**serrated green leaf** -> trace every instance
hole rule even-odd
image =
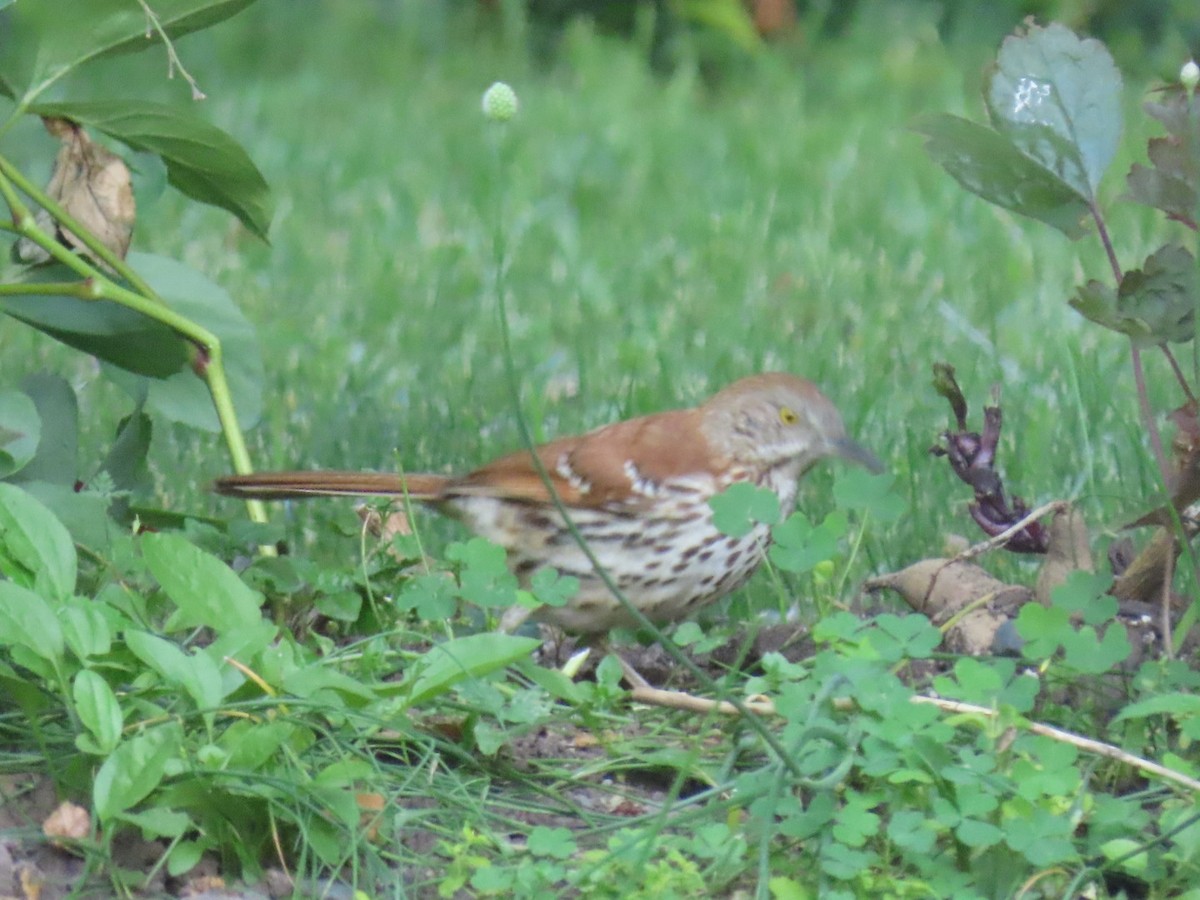
[[[1085,219],[1090,215],[1086,198],[1055,174],[1021,153],[1008,138],[986,127],[957,116],[943,114],[920,119],[913,128],[926,137],[926,151],[964,188],[1001,207],[1051,225],[1072,239],[1077,239],[1086,233]]]
[[[35,458],[41,437],[42,428],[39,413],[32,399],[22,392],[13,390],[0,391],[0,478],[8,478],[23,469]]]
[[[168,761],[177,755],[181,741],[181,729],[178,724],[172,723],[151,728],[135,735],[120,744],[102,765],[93,782],[93,804],[97,815],[103,824],[115,816],[133,807],[157,788],[163,779]]]
[[[33,104],[29,111],[38,115],[68,119],[102,132],[136,150],[159,155],[166,164],[168,180],[172,186],[193,199],[225,209],[233,214],[255,235],[266,240],[271,217],[268,184],[242,147],[221,129],[171,107],[146,100],[110,100]]]
[[[94,748],[89,751],[102,756],[111,753],[119,743],[124,722],[119,702],[108,683],[97,673],[89,669],[84,669],[76,674],[72,689],[75,708],[80,720],[94,738]]]
[[[1094,200],[1100,180],[1115,155],[1122,128],[1120,75],[1103,43],[1093,39],[1080,39],[1069,28],[1054,22],[1048,26],[1029,25],[1023,34],[1009,36],[1002,44],[985,91],[985,100],[995,128],[1012,140],[1022,153],[1062,180],[1085,199]]]
[[[1133,164],[1127,176],[1127,185],[1133,200],[1162,211],[1170,218],[1184,223],[1194,228],[1198,199],[1198,182],[1200,178],[1200,141],[1186,143],[1174,136],[1151,139],[1148,144],[1148,155],[1152,166]]]
[[[1141,347],[1154,346],[1168,342],[1185,342],[1193,338],[1196,306],[1200,299],[1200,283],[1195,262],[1190,252],[1180,245],[1165,245],[1147,258],[1142,269],[1128,270],[1117,291],[1093,279],[1079,288],[1069,304],[1084,316],[1110,329],[1127,335]]]
[[[164,533],[141,536],[142,554],[148,567],[165,592],[178,608],[168,623],[168,630],[207,626],[222,634],[256,626],[261,622],[262,595],[248,587],[225,563],[195,546],[180,534]]]
[[[50,599],[61,601],[73,595],[76,578],[77,562],[75,546],[67,529],[48,508],[27,492],[13,485],[0,483],[0,572],[21,584],[32,588]]]
[[[207,328],[221,341],[227,378],[237,410],[239,425],[244,429],[252,427],[261,416],[264,373],[260,348],[253,328],[225,290],[191,268],[172,259],[148,254],[130,253],[127,260],[165,300],[174,311]],[[109,369],[109,375],[137,399],[148,386],[147,401],[150,408],[173,420],[216,433],[220,428],[207,385],[188,367],[168,377],[147,382]]]

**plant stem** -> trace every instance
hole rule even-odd
[[[128,266],[105,249],[123,271],[134,275],[130,282],[136,290],[120,286],[81,256],[73,252],[43,230],[14,188],[14,182],[32,199],[44,204],[52,216],[63,211],[20,175],[7,160],[0,156],[0,194],[12,212],[12,226],[5,228],[35,243],[83,279],[75,283],[58,283],[56,293],[87,301],[106,299],[131,309],[165,325],[190,342],[194,348],[193,367],[208,388],[235,472],[246,475],[253,470],[224,372],[222,349],[218,337],[202,326],[175,312]],[[5,295],[45,295],[49,292],[46,285],[0,284]],[[265,524],[268,520],[264,503],[249,499],[246,503],[249,519]],[[91,249],[96,239],[86,228],[67,225]],[[273,555],[273,548],[263,547],[265,555]]]
[[[35,203],[45,209],[52,217],[81,241],[93,255],[130,284],[133,288],[147,297],[162,303],[161,299],[149,284],[120,257],[95,236],[92,232],[72,217],[63,207],[34,185],[6,158],[0,154],[0,173]]]

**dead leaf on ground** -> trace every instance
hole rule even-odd
[[[64,801],[44,820],[42,828],[45,835],[52,839],[53,843],[61,846],[60,842],[53,840],[57,838],[66,838],[74,840],[86,839],[90,835],[91,823],[90,816],[87,810],[80,806],[69,801]]]
[[[934,625],[941,627],[954,620],[944,633],[943,644],[951,652],[973,655],[983,655],[995,652],[996,632],[1005,624],[1015,618],[1021,606],[1033,599],[1033,592],[1025,586],[1004,583],[972,563],[955,559],[933,558],[920,561],[900,571],[872,579],[864,587],[869,591],[891,589],[900,594],[913,609],[927,616]]]
[[[104,246],[123,259],[128,252],[136,216],[136,209],[129,171],[122,159],[102,146],[93,142],[82,127],[66,119],[46,117],[43,121],[48,131],[60,139],[61,144],[46,193],[82,226],[94,234]],[[38,225],[72,250],[84,250],[84,244],[78,236],[58,225],[46,211],[38,209],[35,216]],[[33,241],[23,238],[16,245],[16,257],[22,262],[37,264],[49,261],[51,256]]]

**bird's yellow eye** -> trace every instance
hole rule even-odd
[[[780,408],[779,415],[781,422],[787,425],[795,425],[798,421],[798,414],[789,407],[784,406]]]

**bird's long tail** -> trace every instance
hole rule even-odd
[[[268,500],[299,499],[312,497],[351,496],[408,497],[415,501],[434,501],[442,498],[446,486],[450,481],[449,477],[432,474],[412,474],[403,476],[395,474],[346,471],[317,471],[268,472],[225,476],[216,480],[213,487],[217,493],[238,498]]]

